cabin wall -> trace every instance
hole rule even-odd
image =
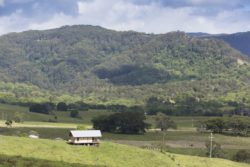
[[[84,138],[78,137],[80,138],[73,138],[73,137],[69,140],[73,143],[78,144],[86,144],[91,143],[89,144],[94,143],[99,143],[100,140],[97,138]]]

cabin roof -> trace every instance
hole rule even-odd
[[[70,132],[73,137],[102,137],[101,131],[99,130],[71,130]]]

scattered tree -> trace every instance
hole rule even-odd
[[[221,150],[221,145],[218,143],[214,141],[212,143],[212,157],[221,158],[225,157],[224,156],[224,153],[222,149]],[[205,144],[207,150],[206,155],[209,156],[210,154],[210,143],[211,145],[210,141],[207,141]]]
[[[76,110],[71,110],[70,112],[70,116],[73,118],[75,118],[79,117],[79,112]]]
[[[246,150],[240,150],[234,155],[233,160],[240,162],[244,162],[249,163],[250,161],[250,151]]]
[[[13,120],[7,120],[5,123],[7,127],[11,127],[13,122],[11,121]]]
[[[123,112],[121,113],[117,113],[107,116],[100,116],[96,118],[93,119],[92,122],[95,129],[99,129],[103,131],[119,133],[132,134],[140,133],[144,133],[146,128],[148,128],[149,125],[144,122],[145,118],[144,113],[140,112]]]
[[[156,118],[155,116],[156,127],[161,129],[161,131],[166,131],[170,128],[176,129],[177,127],[176,123],[169,117],[166,115],[162,113],[157,113]]]
[[[68,109],[68,108],[67,104],[63,102],[59,102],[57,105],[57,111],[67,111]]]

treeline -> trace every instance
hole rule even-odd
[[[214,116],[233,115],[250,116],[250,107],[245,106],[234,102],[229,102],[225,104],[236,108],[229,111],[223,111],[219,108],[225,107],[223,103],[216,101],[201,101],[199,98],[193,97],[178,98],[173,100],[169,99],[166,100],[155,97],[150,97],[146,102],[146,106],[129,106],[117,104],[106,105],[102,104],[90,104],[82,102],[77,102],[68,104],[64,102],[60,102],[56,104],[50,102],[42,103],[32,103],[24,104],[29,106],[31,112],[36,112],[45,114],[49,114],[52,111],[70,111],[74,110],[81,111],[85,111],[90,109],[103,110],[108,110],[114,112],[143,112],[149,115],[155,115],[160,112],[172,116]]]
[[[30,112],[35,112],[39,113],[48,114],[53,111],[71,111],[73,110],[86,111],[90,109],[105,110],[109,110],[115,112],[130,112],[128,111],[142,112],[144,111],[144,107],[138,106],[133,106],[129,107],[124,105],[118,105],[120,104],[115,105],[111,105],[93,104],[88,104],[83,102],[79,102],[73,103],[68,104],[64,102],[60,102],[56,104],[49,102],[45,102],[47,103],[34,103],[28,104]]]
[[[250,124],[249,120],[245,119],[241,117],[231,117],[227,118],[220,118],[212,119],[201,122],[197,125],[197,130],[202,132],[205,131],[210,131],[214,133],[226,134],[233,135],[248,136],[250,133]]]
[[[250,107],[231,101],[226,104],[224,104],[221,102],[210,100],[212,101],[203,101],[196,97],[188,96],[190,97],[181,98],[173,99],[175,100],[167,99],[167,100],[155,97],[151,97],[147,100],[145,110],[146,113],[150,115],[155,115],[160,112],[166,114],[166,115],[179,116],[214,116],[233,115],[250,116]],[[222,111],[219,109],[225,106],[230,106],[234,108],[234,109],[226,111]]]

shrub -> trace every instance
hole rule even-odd
[[[244,150],[239,150],[234,156],[233,158],[235,161],[242,162],[250,162],[250,151]]]
[[[57,105],[57,111],[67,111],[68,109],[68,108],[67,104],[63,102],[59,102]]]
[[[76,110],[72,110],[71,112],[70,110],[70,115],[72,118],[76,118],[79,117],[79,112]]]

